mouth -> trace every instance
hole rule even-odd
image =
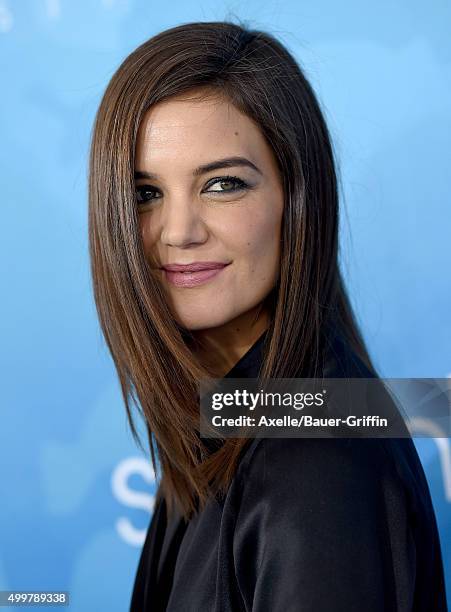
[[[206,261],[199,261],[186,264],[180,264],[176,263],[172,264],[166,264],[162,266],[162,269],[175,272],[193,272],[203,270],[208,270],[212,269],[221,268],[225,266],[230,262]]]
[[[208,262],[204,264],[200,263],[184,265],[174,264],[167,266],[161,268],[165,278],[169,283],[177,287],[187,288],[201,285],[211,280],[221,274],[230,264],[225,264],[213,262]]]

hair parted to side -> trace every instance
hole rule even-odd
[[[154,276],[144,252],[139,226],[134,180],[134,157],[138,129],[144,114],[154,104],[179,94],[192,92],[193,96],[220,95],[257,123],[274,152],[283,178],[284,199],[280,275],[268,299],[273,317],[265,347],[260,378],[295,377],[302,367],[303,377],[320,376],[327,323],[332,321],[370,370],[374,371],[345,290],[338,264],[338,199],[337,178],[329,133],[314,92],[293,56],[270,34],[228,22],[194,22],[171,28],[145,41],[122,62],[106,88],[94,121],[89,164],[89,243],[94,297],[101,328],[116,368],[133,437],[141,445],[130,408],[133,403],[146,424],[153,467],[158,476],[157,453],[161,471],[159,493],[164,495],[170,513],[176,504],[186,519],[202,507],[212,494],[226,491],[248,439],[226,439],[219,450],[210,453],[199,435],[199,414],[198,379],[211,376],[190,351],[191,333],[178,325],[165,300],[163,290]]]

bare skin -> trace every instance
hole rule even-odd
[[[227,264],[217,275],[198,286],[182,287],[172,284],[163,270],[156,270],[174,314],[181,326],[191,331],[196,339],[196,353],[202,363],[212,368],[218,377],[227,373],[269,325],[270,315],[264,301],[276,282],[279,271],[281,227],[284,203],[282,183],[274,154],[257,125],[229,102],[218,97],[196,98],[191,93],[158,103],[147,112],[139,128],[135,160],[137,202],[143,244],[150,261],[163,265],[211,261]],[[202,172],[194,172],[200,166],[233,157],[245,158],[249,163],[218,164],[215,168]],[[152,177],[143,177],[141,173],[151,173]]]

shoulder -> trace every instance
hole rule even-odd
[[[407,524],[415,515],[420,519],[430,516],[429,492],[420,463],[414,464],[414,452],[408,444],[409,440],[389,439],[276,438],[254,440],[240,467],[238,512],[236,516],[238,532],[241,528],[249,529],[249,517],[259,532],[270,522],[272,531],[280,533],[280,541],[285,541],[288,533],[311,540],[317,538],[317,544],[324,538],[332,540],[337,537],[347,539],[358,537],[372,541],[376,533],[387,533],[396,525]],[[270,516],[277,516],[277,521],[271,520]]]
[[[405,448],[398,439],[318,438],[261,438],[253,441],[241,462],[240,469],[241,484],[244,494],[246,489],[255,488],[269,497],[275,494],[280,501],[282,494],[292,499],[317,492],[324,498],[332,494],[332,488],[336,492],[361,494],[376,490],[390,480],[399,487],[404,486],[403,477],[396,465],[396,460],[401,455],[406,458]]]
[[[413,577],[412,568],[414,549],[404,484],[383,441],[379,439],[295,438],[285,439],[255,439],[243,459],[240,483],[240,503],[236,518],[233,547],[240,588],[249,602],[260,599],[264,609],[288,609],[292,602],[302,597],[307,610],[354,609],[381,610],[387,600],[396,601],[395,568],[400,568],[402,582],[410,592]],[[271,592],[263,594],[264,584],[271,584]]]

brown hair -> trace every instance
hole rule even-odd
[[[141,445],[130,409],[133,402],[145,422],[153,466],[157,475],[156,449],[161,469],[160,493],[165,497],[170,513],[175,503],[186,518],[202,507],[214,491],[226,491],[248,439],[226,439],[220,449],[211,453],[199,436],[199,410],[198,381],[212,374],[198,362],[190,348],[191,333],[178,325],[145,256],[139,227],[134,180],[134,160],[137,131],[144,114],[155,103],[185,92],[211,91],[226,98],[257,123],[273,150],[281,172],[285,199],[282,225],[280,275],[268,299],[271,304],[272,320],[265,347],[260,377],[296,377],[302,368],[303,376],[319,376],[326,324],[332,320],[368,368],[374,371],[342,282],[338,262],[338,201],[337,178],[329,133],[315,95],[294,57],[272,35],[229,22],[201,22],[183,24],[160,33],[143,43],[123,61],[107,86],[96,115],[92,137],[89,166],[89,240],[94,297],[102,331],[116,367],[133,437]]]

